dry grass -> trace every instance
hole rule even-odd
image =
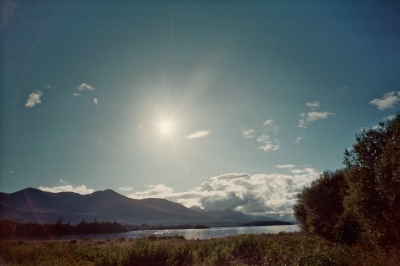
[[[350,247],[329,242],[320,238],[299,233],[280,233],[278,234],[245,235],[207,240],[186,240],[181,237],[157,237],[153,236],[142,239],[98,239],[51,241],[40,241],[0,240],[0,265],[136,265],[400,265],[400,249],[388,251],[376,250],[367,250],[359,246]]]

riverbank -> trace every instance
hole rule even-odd
[[[125,265],[255,265],[383,265],[399,265],[400,249],[384,252],[377,250],[366,250],[358,246],[349,246],[335,244],[320,238],[299,233],[279,233],[275,234],[245,235],[205,240],[187,240],[182,237],[163,237],[151,236],[140,239],[129,239],[121,238],[113,240],[107,239],[98,240],[90,239],[81,240],[43,241],[0,240],[0,264],[34,265]]]

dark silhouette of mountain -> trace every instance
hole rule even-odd
[[[109,189],[85,195],[69,192],[51,193],[32,188],[29,188],[9,194],[5,193],[0,193],[0,219],[6,219],[19,222],[50,223],[54,223],[61,219],[72,224],[77,224],[83,220],[88,221],[115,221],[122,224],[143,224],[143,223],[155,225],[200,224],[210,226],[228,226],[237,225],[247,222],[260,221],[242,213],[229,210],[217,212],[200,212],[187,208],[180,204],[163,199],[151,198],[139,200],[128,198]]]

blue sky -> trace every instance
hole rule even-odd
[[[2,1],[1,48],[1,148],[0,191],[9,193],[28,187],[33,187],[48,191],[74,191],[82,194],[109,188],[133,198],[162,197],[190,206],[198,206],[208,210],[228,208],[254,214],[289,213],[298,193],[322,171],[342,168],[343,152],[355,143],[355,136],[364,128],[372,127],[399,112],[400,94],[400,5],[388,2],[325,1],[112,1]]]

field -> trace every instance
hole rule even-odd
[[[393,250],[384,252],[380,250],[366,250],[358,246],[351,247],[332,243],[317,237],[306,235],[302,233],[281,233],[277,234],[245,235],[207,240],[185,240],[182,236],[168,237],[160,237],[152,236],[141,239],[126,239],[122,238],[111,240],[107,239],[101,240],[88,239],[82,240],[54,241],[0,240],[0,265],[117,265],[232,265],[390,265],[400,265],[400,249]]]

